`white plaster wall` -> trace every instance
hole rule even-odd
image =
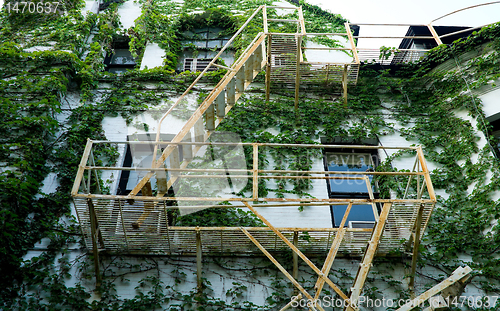
[[[159,47],[157,43],[148,43],[145,49],[144,55],[142,59],[140,69],[142,70],[146,68],[150,69],[163,66],[162,65],[165,57],[165,51],[161,48]]]
[[[86,15],[88,13],[86,12],[91,12],[97,14],[99,10],[99,1],[91,0],[86,0],[85,2],[85,6],[81,8],[82,15]]]
[[[131,27],[135,26],[135,21],[141,14],[141,8],[140,3],[132,0],[128,0],[124,2],[118,7],[118,13],[120,17],[120,21],[122,25],[123,28],[127,29]]]
[[[490,121],[495,121],[500,119],[500,89],[495,89],[495,90],[487,93],[479,97],[483,105],[483,109],[486,118]],[[494,82],[500,86],[500,79]]]

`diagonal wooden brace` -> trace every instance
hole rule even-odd
[[[300,292],[304,294],[306,298],[308,298],[311,302],[313,299],[313,297],[294,279],[292,275],[289,274],[286,270],[258,241],[244,228],[240,228],[246,236],[267,256],[284,275],[298,288]],[[325,310],[320,306],[316,306],[320,310]]]
[[[315,273],[317,273],[320,278],[325,282],[341,297],[345,300],[349,300],[348,299],[347,295],[342,292],[339,287],[334,284],[331,280],[325,277],[324,273],[320,270],[292,243],[278,230],[266,219],[254,209],[251,205],[244,201],[243,203],[260,219],[282,240],[301,258],[303,259],[305,263],[311,267]]]
[[[337,233],[333,241],[330,249],[322,269],[322,273],[324,273],[325,277],[328,277],[330,270],[340,246],[346,231],[344,227],[348,216],[352,207],[352,202],[350,202],[347,207],[340,225],[338,229]],[[319,277],[315,285],[316,292],[314,301],[319,298],[324,285],[324,280]]]
[[[364,255],[356,276],[350,295],[350,300],[352,304],[349,304],[344,310],[350,311],[354,310],[362,290],[370,269],[371,265],[379,244],[382,236],[387,218],[392,205],[391,203],[385,203],[382,209],[382,211],[377,222],[372,232],[372,235],[369,242]]]
[[[398,309],[397,311],[408,311],[413,309],[417,307],[427,300],[456,283],[468,278],[470,273],[473,272],[471,268],[467,266],[463,267],[460,267],[455,270],[450,277],[441,282],[409,302]]]

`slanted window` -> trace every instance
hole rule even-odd
[[[373,171],[377,164],[377,153],[370,150],[351,149],[346,146],[347,148],[326,150],[324,157],[325,170],[335,172],[337,174],[328,174],[332,177],[337,177],[328,180],[328,190],[330,198],[351,199],[368,199],[371,197],[377,198],[378,196],[373,180],[373,175],[355,174],[342,174],[342,172],[364,172]],[[373,204],[353,204],[345,225],[351,228],[372,228],[375,221],[375,213]],[[348,205],[331,205],[332,221],[334,227],[339,227]]]

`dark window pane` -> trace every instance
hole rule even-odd
[[[353,205],[350,212],[344,227],[349,227],[349,222],[353,221],[374,222],[375,220],[374,214],[373,212],[373,208],[371,204],[365,204],[361,205]],[[334,219],[335,228],[339,226],[344,216],[345,212],[347,208],[347,205],[333,205],[332,208]],[[353,227],[357,227],[356,226],[353,222]]]
[[[327,167],[329,171],[350,172],[365,172],[373,169],[373,166],[370,154],[360,153],[326,153]],[[330,191],[333,193],[368,193],[368,187],[365,180],[361,179],[349,179],[345,178],[343,179],[330,179]],[[363,177],[364,175],[331,174],[330,176],[345,177]],[[371,183],[372,175],[366,175]]]

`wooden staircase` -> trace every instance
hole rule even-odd
[[[259,33],[249,46],[234,64],[231,68],[223,67],[229,71],[226,74],[210,93],[185,124],[177,135],[173,138],[168,146],[163,151],[159,158],[153,160],[152,167],[154,169],[160,168],[168,157],[170,160],[170,165],[171,169],[185,169],[192,159],[192,155],[195,155],[202,146],[197,144],[183,146],[184,154],[188,155],[180,164],[179,157],[179,147],[178,143],[185,142],[205,142],[214,131],[254,79],[267,63],[265,43],[266,35],[263,33]],[[144,176],[129,194],[129,196],[137,195],[143,188],[148,189],[147,185],[150,179],[155,174],[152,170]],[[178,178],[173,173],[167,184],[167,191]],[[164,196],[166,192],[158,191],[157,197]],[[154,147],[153,157],[157,152],[157,146]],[[213,62],[210,65],[221,67]],[[157,133],[160,133],[161,120]],[[171,110],[165,114],[168,115]]]

